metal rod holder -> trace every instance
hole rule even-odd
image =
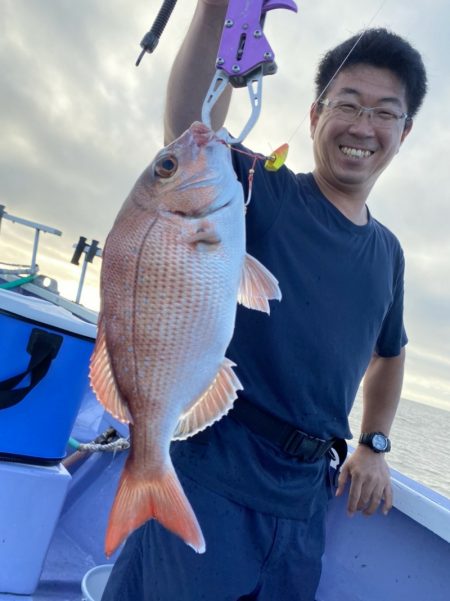
[[[94,240],[88,245],[86,237],[80,236],[78,243],[73,245],[75,251],[71,261],[74,265],[79,265],[79,260],[82,254],[84,254],[83,264],[82,264],[79,282],[75,302],[79,305],[86,275],[88,263],[92,263],[95,256],[102,257],[102,250],[98,245],[98,241]]]

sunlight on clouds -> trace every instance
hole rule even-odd
[[[68,88],[67,83],[63,78],[58,76],[58,73],[53,72],[47,80],[47,96],[42,98],[42,105],[48,112],[50,119],[57,121],[66,119],[68,115],[74,116],[76,112],[76,108],[73,96]]]

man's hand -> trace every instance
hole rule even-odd
[[[342,468],[339,476],[336,497],[343,494],[347,480],[351,479],[347,510],[351,517],[357,511],[362,511],[364,515],[373,515],[382,501],[384,501],[382,512],[386,516],[392,507],[393,497],[389,469],[384,454],[375,452],[363,445],[359,445],[351,456],[347,459]]]

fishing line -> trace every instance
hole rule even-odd
[[[363,29],[360,35],[331,78],[312,105],[312,109],[316,109],[315,108],[327,90],[336,78],[363,37],[368,30],[370,26],[381,11],[385,4],[390,0],[382,0],[380,5],[368,23]],[[298,125],[292,134],[288,141],[288,145],[298,132],[304,123],[310,113],[308,111]]]
[[[246,211],[251,199],[252,194],[253,184],[254,177],[256,164],[258,160],[263,160],[267,165],[267,162],[275,161],[275,155],[267,156],[238,148],[222,139],[216,136],[215,139],[229,148],[231,152],[235,152],[249,157],[253,159],[252,165],[249,169],[248,174],[248,191],[246,200],[244,201],[245,213]]]

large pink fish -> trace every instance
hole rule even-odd
[[[97,341],[91,362],[91,383],[99,400],[112,415],[130,425],[132,443],[111,512],[105,544],[106,555],[110,555],[130,532],[152,517],[178,535],[198,552],[205,551],[205,542],[195,515],[180,485],[169,455],[170,440],[187,438],[215,422],[229,411],[241,386],[225,353],[233,333],[237,300],[247,307],[269,312],[268,299],[281,299],[277,281],[258,261],[245,253],[244,207],[243,192],[232,168],[229,149],[206,125],[195,123],[182,136],[162,150],[138,180],[119,213],[105,245],[101,278],[101,307]]]

